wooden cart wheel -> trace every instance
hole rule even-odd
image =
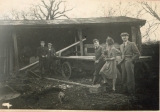
[[[136,63],[135,66],[135,74],[137,78],[142,78],[149,75],[150,73],[150,69],[148,65],[144,62],[138,62],[140,63]]]
[[[71,77],[72,69],[71,71],[71,66],[69,62],[64,62],[62,66],[62,75],[67,79],[69,79]]]

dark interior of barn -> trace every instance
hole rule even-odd
[[[33,56],[36,56],[37,49],[40,45],[40,41],[43,40],[46,42],[45,46],[47,46],[47,43],[52,43],[56,51],[60,50],[74,43],[79,40],[77,29],[77,27],[73,27],[55,28],[47,28],[39,27],[35,28],[29,27],[31,28],[22,27],[24,28],[16,28],[16,34],[17,40],[18,52],[20,67],[25,66],[29,64],[29,58]],[[121,37],[120,36],[121,32],[127,32],[131,35],[131,30],[129,25],[96,25],[92,26],[88,25],[84,27],[82,27],[82,37],[87,39],[83,43],[83,45],[88,44],[92,44],[93,39],[98,38],[100,42],[100,44],[105,44],[106,38],[109,36],[113,38],[115,42],[115,43],[120,44],[122,43]],[[7,48],[11,50],[9,47],[11,47],[13,52],[13,47],[12,34],[11,29],[3,29],[1,35],[1,43],[2,43],[0,48],[3,48],[6,46]],[[75,47],[72,47],[62,53],[63,56],[71,56],[76,54],[75,51]],[[24,63],[26,64],[21,64],[24,59],[24,58],[28,60]],[[88,52],[94,52],[94,49],[88,49]],[[79,51],[80,51],[80,47],[78,44],[77,49]],[[6,45],[3,44],[5,43],[10,44],[10,46]],[[1,55],[3,54],[5,54],[1,52]],[[129,40],[131,40],[131,36],[130,38]],[[4,49],[0,50],[2,51]],[[77,54],[80,55],[80,53]]]

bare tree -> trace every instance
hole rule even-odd
[[[74,8],[68,9],[66,9],[66,7],[65,2],[67,1],[61,1],[63,0],[58,1],[54,0],[49,0],[48,4],[46,1],[42,0],[41,0],[41,4],[36,5],[32,5],[34,6],[30,9],[32,10],[31,16],[38,20],[51,20],[56,19],[62,17],[70,18],[65,14],[65,13],[72,10]],[[64,2],[64,6],[62,11],[61,9],[61,6]]]
[[[140,14],[141,15],[147,14],[151,15],[154,19],[147,21],[147,23],[145,23],[149,26],[146,28],[146,30],[143,36],[144,38],[148,39],[149,42],[151,37],[149,37],[153,34],[155,38],[155,41],[157,36],[156,33],[157,29],[159,28],[160,22],[160,14],[159,16],[160,7],[158,4],[154,4],[154,5],[147,3],[149,2],[140,1],[142,2],[138,2],[141,6],[142,8]]]
[[[39,4],[35,5],[31,4],[33,5],[29,8],[31,10],[27,11],[23,11],[23,10],[21,11],[13,10],[8,14],[4,14],[1,18],[1,19],[6,20],[52,20],[62,17],[69,18],[66,14],[66,12],[70,11],[74,8],[68,9],[67,10],[65,3],[66,1],[59,0],[61,1],[53,0],[41,0],[41,2]]]
[[[150,2],[154,4],[149,4],[149,2],[143,2],[145,1],[137,2],[120,2],[122,1],[112,4],[108,3],[108,6],[107,4],[103,6],[99,7],[98,7],[101,11],[103,15],[104,16],[108,17],[117,16],[125,16],[137,18],[142,19],[146,16],[149,15],[151,15],[153,18],[151,21],[150,18],[145,18],[147,19],[145,27],[143,27],[144,31],[143,29],[142,37],[147,40],[150,41],[151,38],[155,37],[155,40],[157,40],[157,29],[159,28],[160,20],[160,15],[159,17],[160,10],[160,6],[157,6],[159,5],[152,2]]]

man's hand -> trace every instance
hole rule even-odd
[[[108,58],[104,58],[104,62],[105,61],[111,60]]]
[[[99,60],[96,60],[95,63],[99,63]]]

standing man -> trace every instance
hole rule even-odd
[[[42,69],[44,68],[45,73],[47,69],[47,60],[48,50],[46,46],[45,48],[45,42],[43,41],[40,42],[41,45],[42,46],[37,49],[37,54],[39,58],[39,70],[41,77],[41,79],[44,78],[42,74]]]
[[[51,43],[48,43],[48,67],[49,71],[51,71],[51,67],[52,63],[54,68],[55,63],[54,58],[56,57],[56,53],[54,48],[53,48]]]
[[[128,41],[129,35],[127,32],[123,32],[122,34],[121,32],[121,37],[123,41],[123,42],[120,46],[120,50],[122,54],[122,60],[121,64],[122,74],[122,81],[123,89],[123,93],[128,93],[126,94],[134,95],[135,91],[135,86],[134,71],[134,61],[139,58],[140,54],[140,53],[137,47],[134,42],[132,42]]]
[[[95,49],[95,57],[94,62],[95,60],[95,71],[93,75],[94,76],[93,79],[92,85],[95,85],[97,81],[97,80],[101,78],[101,75],[99,73],[105,62],[101,56],[102,56],[103,51],[102,46],[99,45],[99,40],[98,39],[94,39],[93,42]]]

